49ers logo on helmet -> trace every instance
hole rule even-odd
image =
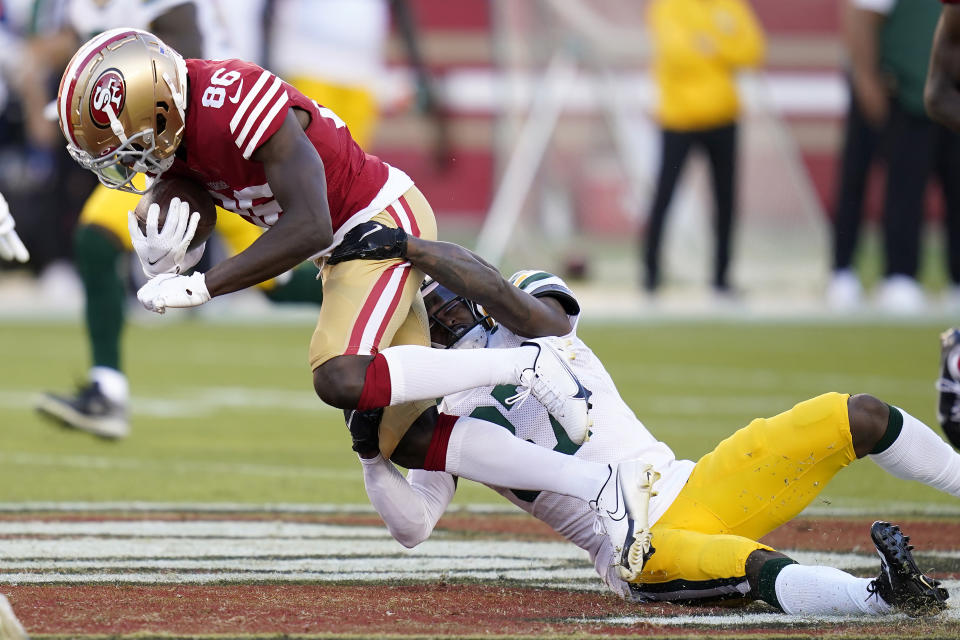
[[[119,116],[125,103],[125,83],[122,75],[117,69],[111,68],[102,73],[93,86],[89,106],[90,115],[94,124],[101,128],[110,128],[110,119],[108,115],[108,107],[115,116]]]

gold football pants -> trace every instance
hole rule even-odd
[[[419,291],[424,275],[404,259],[384,260],[353,260],[325,266],[322,271],[324,300],[311,342],[309,355],[311,370],[338,355],[374,354],[386,347],[400,344],[429,346],[429,325],[425,307]],[[431,240],[436,239],[437,231],[433,211],[426,199],[416,187],[412,187],[400,198],[371,219],[391,228],[403,228],[408,234]],[[381,453],[388,458],[413,421],[434,402],[425,401],[386,407],[379,431]]]

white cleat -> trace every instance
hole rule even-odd
[[[639,461],[629,461],[618,464],[618,475],[627,508],[631,518],[629,531],[621,548],[619,574],[626,582],[634,582],[638,580],[646,562],[656,550],[652,545],[652,534],[649,522],[649,502],[651,497],[657,494],[652,485],[660,479],[660,473],[653,469],[652,465]]]
[[[17,618],[9,602],[5,596],[0,595],[0,640],[30,640],[22,625]]]
[[[619,573],[624,580],[632,581],[638,578],[645,562],[654,552],[648,519],[649,498],[653,495],[652,486],[660,476],[651,465],[639,460],[621,462],[616,465],[608,465],[610,476],[592,504],[596,510],[597,518],[595,530],[609,537],[614,549],[614,555],[619,565]]]
[[[520,346],[536,346],[539,352],[532,366],[518,372],[519,383],[524,389],[506,400],[507,404],[521,403],[532,394],[560,424],[573,443],[580,445],[588,440],[591,422],[589,415],[591,392],[583,386],[565,361],[572,357],[561,345],[559,339],[550,337],[528,340]]]

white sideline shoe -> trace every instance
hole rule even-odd
[[[17,618],[9,602],[5,596],[0,595],[0,640],[30,640],[22,625]]]
[[[922,288],[915,279],[904,275],[892,275],[885,279],[879,289],[877,297],[877,304],[881,310],[892,314],[905,315],[915,315],[923,313],[926,308],[926,297]]]
[[[850,269],[842,269],[834,272],[826,291],[826,299],[829,307],[834,310],[841,311],[851,311],[861,307],[863,296],[863,288],[858,276]]]
[[[558,338],[544,337],[523,342],[521,346],[536,346],[539,351],[532,366],[517,372],[520,386],[525,388],[505,401],[508,405],[522,403],[532,394],[560,424],[571,440],[578,445],[588,441],[591,422],[589,415],[591,392],[582,385],[565,361],[571,357],[563,348]]]

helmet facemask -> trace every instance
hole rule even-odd
[[[493,325],[493,321],[476,303],[456,294],[429,278],[421,287],[428,313],[432,347],[437,348],[469,349],[486,347],[488,339],[488,331]],[[460,308],[466,309],[461,314],[461,322],[454,323],[450,322]],[[442,342],[435,340],[435,336],[439,336]]]
[[[72,144],[68,144],[67,148],[72,158],[84,168],[94,172],[102,184],[110,188],[142,195],[147,192],[134,186],[133,181],[137,174],[142,173],[157,176],[168,170],[172,166],[174,159],[173,154],[160,160],[153,155],[156,148],[153,129],[148,129],[138,132],[129,138],[123,137],[121,146],[107,155],[96,158]],[[150,139],[149,145],[143,143]]]

